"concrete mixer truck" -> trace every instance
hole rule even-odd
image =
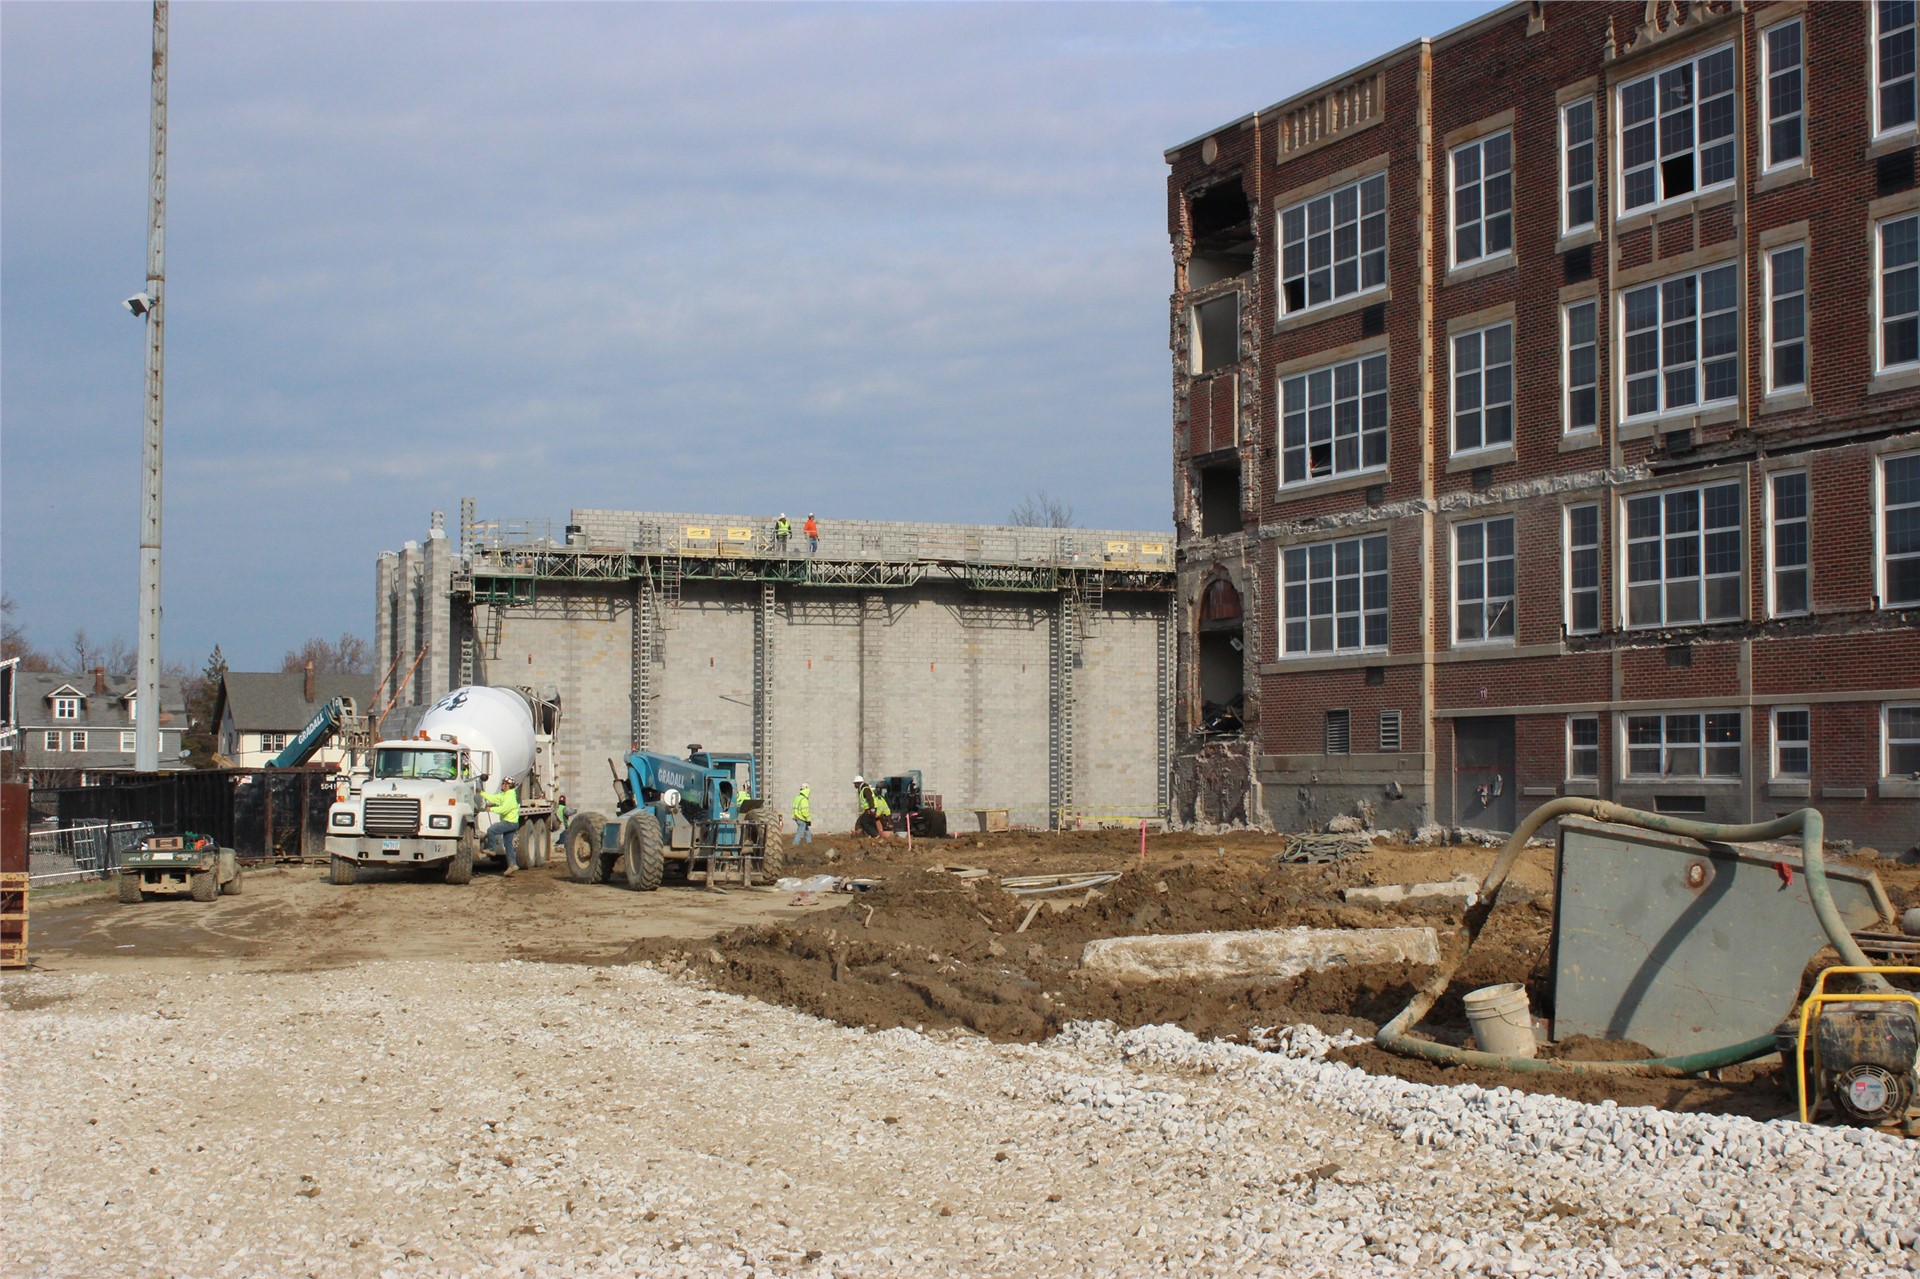
[[[555,792],[554,738],[560,716],[556,692],[521,688],[465,686],[449,692],[426,710],[411,737],[376,741],[367,768],[343,776],[329,811],[326,845],[330,858],[330,883],[352,884],[361,866],[401,866],[441,873],[449,884],[469,883],[491,815],[478,790],[496,790],[509,776],[517,783],[522,825],[515,838],[523,865],[543,864],[552,844]]]

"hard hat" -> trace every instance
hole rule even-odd
[[[861,785],[865,783],[865,780],[863,776],[856,775],[853,780],[853,785]]]
[[[788,518],[787,517],[785,512],[781,512],[778,517],[782,519]]]
[[[810,790],[810,786],[806,783],[802,783],[799,788],[800,791],[806,791]]]

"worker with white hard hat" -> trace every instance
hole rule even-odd
[[[876,836],[880,833],[877,815],[877,798],[873,789],[862,776],[856,775],[853,782],[859,801],[860,812],[856,822],[856,833],[867,836]]]
[[[792,531],[792,525],[787,515],[783,512],[778,515],[774,528],[774,537],[777,549],[782,556],[786,555]]]
[[[812,842],[811,821],[810,785],[802,783],[792,803],[791,814],[795,824],[795,834],[790,845],[796,847],[802,844]]]

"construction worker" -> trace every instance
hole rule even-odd
[[[778,517],[774,527],[774,536],[777,548],[781,555],[786,555],[792,531],[792,523],[783,511]]]
[[[555,848],[564,847],[565,833],[568,819],[567,814],[567,803],[565,795],[561,794],[557,799],[555,811],[554,840]]]
[[[744,781],[738,781],[735,795],[736,809],[743,809],[752,797],[749,785]]]
[[[792,802],[791,814],[795,824],[795,834],[791,842],[793,847],[812,842],[811,821],[810,787],[806,784],[802,784]]]
[[[501,791],[496,793],[486,792],[483,784],[480,793],[493,815],[493,820],[486,833],[483,847],[491,848],[497,845],[505,858],[504,877],[510,877],[516,873],[517,853],[515,834],[520,827],[520,806],[514,780],[509,777],[503,779]]]
[[[891,820],[891,808],[883,792],[870,788],[873,801],[873,810],[877,834],[886,835],[892,833]]]
[[[859,815],[856,822],[856,833],[865,836],[873,836],[878,834],[875,812],[875,795],[863,777],[856,775],[853,782],[859,807]]]
[[[809,512],[802,527],[809,543],[809,557],[817,554],[819,535],[819,526],[813,513]]]

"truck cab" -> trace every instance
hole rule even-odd
[[[481,802],[477,782],[489,769],[488,753],[449,742],[422,738],[381,741],[373,747],[369,772],[342,785],[329,812],[326,843],[334,882],[352,882],[355,868],[367,864],[443,867],[449,883],[464,883],[471,877],[472,859],[479,852]]]

